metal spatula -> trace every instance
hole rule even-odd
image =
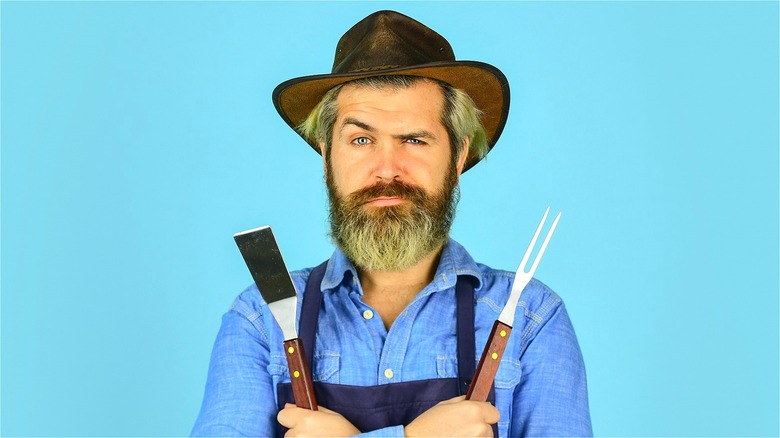
[[[235,234],[234,238],[254,280],[260,292],[281,329],[285,340],[284,344],[296,407],[318,410],[304,349],[296,329],[297,297],[295,288],[272,231],[269,225]]]

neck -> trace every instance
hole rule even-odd
[[[412,267],[399,271],[370,271],[358,269],[358,274],[364,294],[363,301],[378,311],[388,330],[399,314],[412,302],[419,292],[433,280],[442,250],[441,246],[427,255],[419,262]]]

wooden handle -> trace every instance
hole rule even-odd
[[[488,396],[490,391],[502,357],[505,350],[512,327],[497,320],[496,319],[480,360],[473,379],[466,395],[466,400],[483,401],[487,401]]]
[[[318,410],[311,377],[303,345],[299,338],[294,338],[284,342],[284,347],[287,358],[288,367],[296,406],[314,411]]]

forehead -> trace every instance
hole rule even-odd
[[[340,90],[336,100],[338,110],[337,115],[337,120],[341,120],[346,116],[362,115],[366,117],[379,116],[381,121],[390,119],[411,121],[415,120],[441,123],[441,118],[444,102],[444,94],[439,84],[429,80],[418,80],[406,86],[399,86],[395,84],[384,84],[372,85],[348,83]]]

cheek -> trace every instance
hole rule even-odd
[[[327,183],[342,196],[350,191],[350,182],[348,166],[346,166],[338,160],[331,159],[325,163],[326,179]]]
[[[372,163],[369,156],[365,154],[350,153],[347,151],[339,150],[338,146],[335,147],[326,164],[326,170],[332,174],[332,178],[341,188],[348,189],[353,185],[360,184],[364,184],[370,180],[370,175],[372,167]]]

